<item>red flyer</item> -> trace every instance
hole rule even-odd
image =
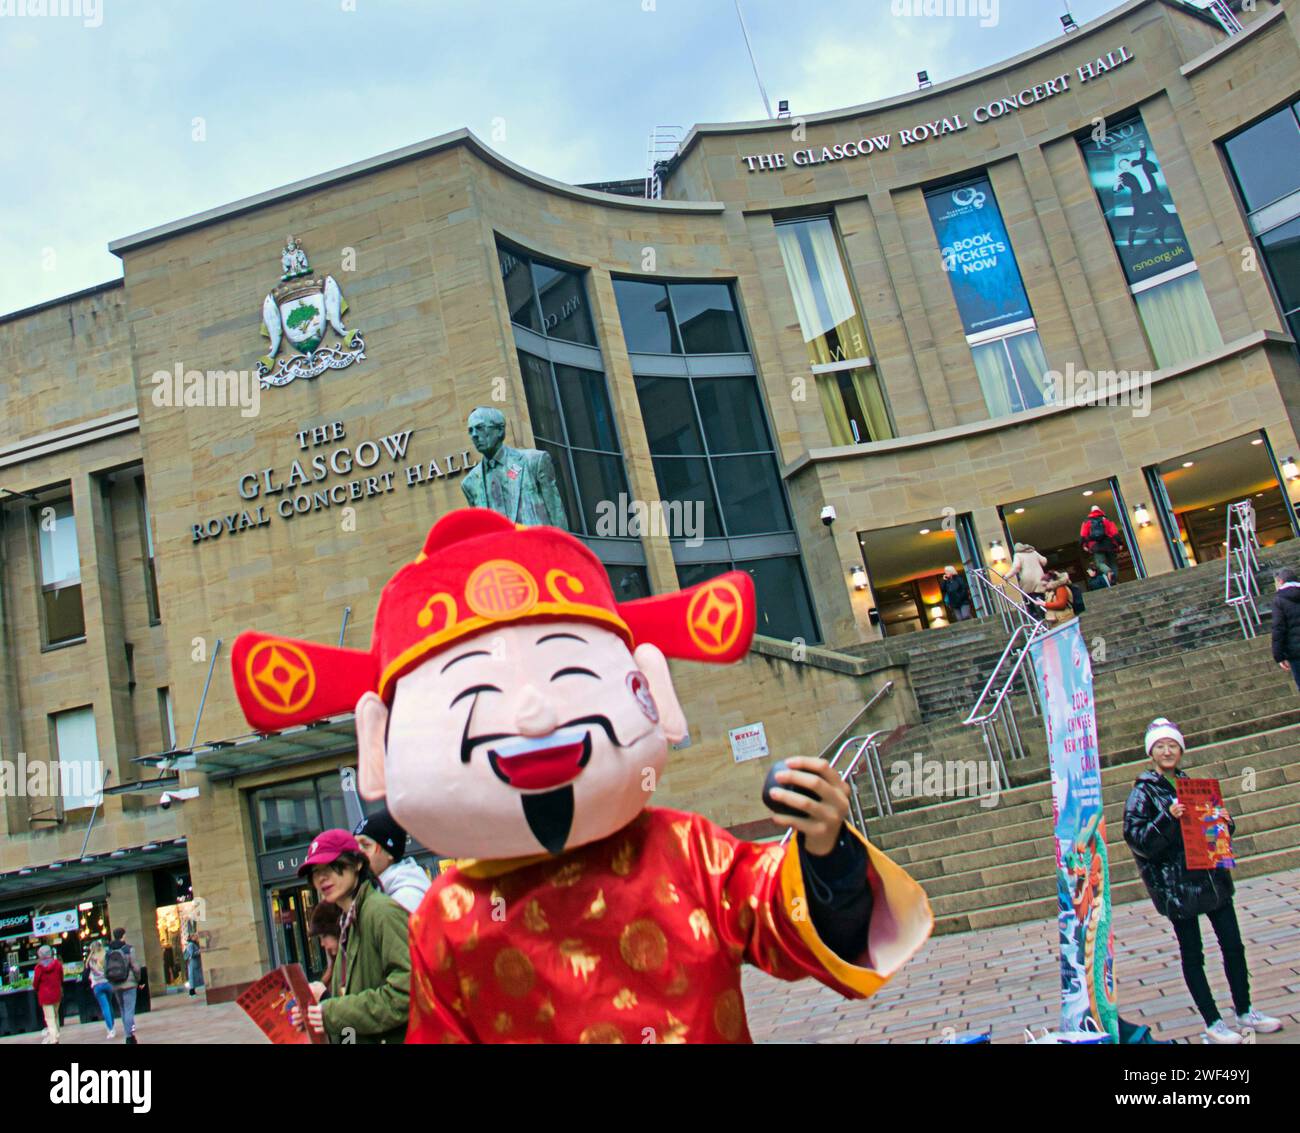
[[[301,966],[295,963],[279,967],[268,973],[238,996],[236,1002],[268,1037],[274,1044],[302,1044],[323,1043],[327,1041],[324,1035],[311,1032],[305,1027],[295,1027],[290,1021],[290,1010],[298,1004],[307,1005],[314,1002],[306,976]]]
[[[1178,800],[1186,808],[1180,822],[1184,841],[1186,865],[1190,870],[1227,869],[1235,867],[1227,811],[1223,802],[1220,786],[1217,780],[1185,778],[1177,781]]]

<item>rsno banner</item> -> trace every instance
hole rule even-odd
[[[1055,830],[1062,995],[1061,1031],[1083,1031],[1087,1018],[1118,1042],[1118,1015],[1114,973],[1110,887],[1103,810],[1091,660],[1077,619],[1037,639],[1029,648],[1044,711],[1051,774]]]

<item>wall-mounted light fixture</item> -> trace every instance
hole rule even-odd
[[[1006,549],[1000,541],[996,539],[989,544],[990,559],[994,562],[1006,561]]]
[[[1144,503],[1139,503],[1134,509],[1133,514],[1134,520],[1138,523],[1140,527],[1145,528],[1151,526],[1151,517]]]
[[[1300,469],[1294,457],[1287,457],[1282,466],[1282,471],[1285,478],[1289,481],[1295,480],[1300,477]]]
[[[869,582],[867,573],[862,565],[856,565],[852,570],[852,584],[856,590],[867,590]]]
[[[1078,26],[1072,14],[1068,12],[1060,17],[1065,33],[1069,34],[1078,30]]]
[[[922,89],[929,87],[933,84],[929,77],[927,70],[917,71],[918,87]]]

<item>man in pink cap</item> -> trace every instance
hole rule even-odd
[[[323,830],[312,842],[298,875],[309,879],[320,900],[336,905],[343,915],[339,948],[328,990],[321,984],[312,985],[320,1001],[307,1007],[306,1024],[336,1043],[403,1043],[409,1014],[410,961],[407,911],[382,892],[357,839],[345,829]]]

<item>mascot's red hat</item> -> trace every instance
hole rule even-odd
[[[517,622],[573,620],[591,623],[621,635],[630,650],[647,641],[659,647],[668,657],[715,663],[732,663],[747,652],[756,626],[753,584],[746,572],[729,572],[686,590],[624,603],[615,601],[603,564],[579,539],[552,527],[521,527],[491,510],[470,508],[452,512],[434,524],[416,561],[401,567],[381,592],[369,651],[339,648],[254,632],[239,634],[232,653],[233,682],[246,719],[258,731],[268,732],[352,711],[365,691],[375,691],[390,705],[399,678],[435,654],[472,635]]]

